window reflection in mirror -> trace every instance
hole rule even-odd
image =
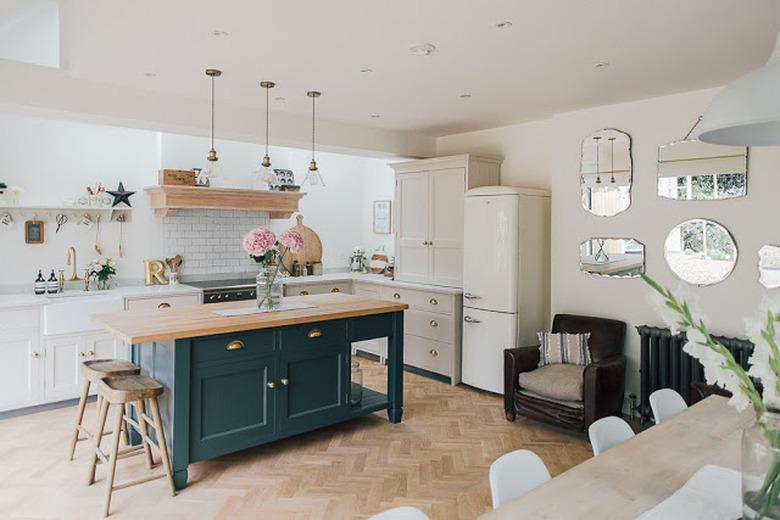
[[[780,288],[780,246],[766,245],[759,250],[759,279],[761,284],[767,288]]]
[[[684,281],[695,285],[704,286],[718,283],[726,279],[731,273],[737,261],[737,247],[730,233],[722,226],[714,221],[702,219],[692,219],[684,222],[675,227],[666,238],[664,252],[667,263],[674,274]]]
[[[632,278],[637,277],[645,271],[645,249],[643,244],[634,239],[622,238],[591,238],[580,244],[580,266],[582,272],[598,276],[622,278]]]
[[[631,201],[632,169],[631,138],[627,133],[613,129],[602,129],[583,139],[581,147],[580,181],[581,185],[583,207],[592,214],[600,216],[614,216],[629,208]]]
[[[745,196],[747,191],[748,149],[744,147],[718,145],[703,143],[697,140],[686,140],[672,143],[659,147],[658,156],[658,196],[666,198],[680,200],[721,200]]]

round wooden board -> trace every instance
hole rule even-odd
[[[304,249],[299,253],[286,252],[287,248],[280,244],[280,252],[284,253],[282,261],[282,265],[288,272],[292,273],[293,262],[297,260],[302,267],[308,262],[315,263],[322,261],[322,244],[320,239],[316,232],[302,223],[304,218],[301,213],[296,216],[297,223],[294,229],[302,235],[304,243]]]

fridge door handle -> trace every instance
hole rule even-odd
[[[471,317],[467,315],[465,316],[464,317],[464,321],[467,323],[481,323],[481,320],[474,319]]]
[[[463,294],[463,297],[470,300],[476,299],[480,299],[482,297],[478,296],[477,296],[469,292],[467,292]]]

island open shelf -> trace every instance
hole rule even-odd
[[[386,409],[390,423],[401,422],[403,410],[403,304],[338,293],[290,298],[285,300],[311,304],[311,308],[227,317],[213,311],[245,307],[254,303],[239,302],[145,311],[131,311],[93,316],[93,321],[131,346],[131,359],[142,371],[164,385],[165,391],[159,399],[177,488],[186,486],[189,464],[262,444]],[[376,338],[388,338],[387,394],[363,387],[361,401],[353,407],[350,403],[350,367],[352,343]]]

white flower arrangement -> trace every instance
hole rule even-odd
[[[107,282],[111,277],[116,275],[116,263],[112,258],[100,256],[96,258],[88,264],[89,275],[100,282]]]

